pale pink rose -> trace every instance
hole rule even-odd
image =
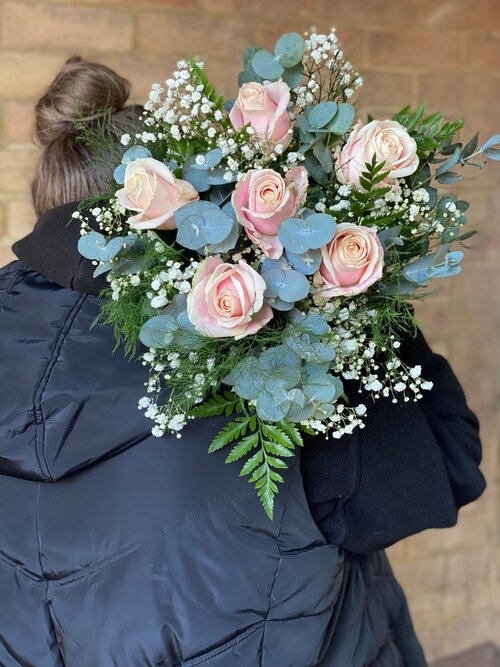
[[[230,121],[235,129],[239,129],[248,124],[252,127],[258,138],[287,146],[291,139],[292,135],[291,129],[292,123],[291,115],[287,109],[290,101],[290,89],[284,82],[280,81],[263,85],[253,82],[244,84],[240,89],[239,94],[229,114]]]
[[[141,158],[129,163],[125,171],[124,187],[117,191],[116,195],[121,205],[127,209],[138,212],[128,219],[128,224],[135,229],[176,229],[173,213],[189,202],[199,199],[199,194],[189,182],[176,178],[165,164],[153,158]]]
[[[335,236],[331,242],[321,249],[322,257],[322,262],[313,279],[319,293],[323,297],[328,298],[345,295],[350,296],[364,292],[370,286],[381,278],[384,264],[384,252],[377,235],[377,229],[357,225],[353,223],[341,223],[337,225]]]
[[[301,166],[296,166],[288,172],[285,178],[272,169],[250,170],[238,182],[232,195],[232,204],[238,221],[244,228],[247,235],[253,243],[261,248],[265,255],[273,259],[277,259],[283,254],[283,247],[277,236],[280,224],[289,217],[293,217],[305,201],[308,183],[306,169]]]
[[[365,125],[358,121],[352,130],[345,144],[338,154],[336,161],[337,176],[340,182],[346,184],[352,184],[355,189],[362,189],[359,179],[362,172],[366,171],[365,163],[371,163],[374,156],[378,163],[385,162],[384,170],[390,172],[383,183],[390,184],[392,179],[404,177],[415,172],[419,164],[416,142],[402,125],[395,121],[388,120],[382,121],[374,120]]]
[[[273,317],[272,308],[262,298],[267,285],[261,276],[242,259],[236,264],[224,263],[218,255],[206,259],[201,263],[193,279],[191,292],[187,295],[187,312],[189,320],[201,333],[211,337],[231,337],[239,339],[256,332]]]

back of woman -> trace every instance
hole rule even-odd
[[[117,347],[111,327],[94,324],[102,304],[98,294],[107,282],[93,277],[94,266],[78,254],[79,222],[71,216],[80,200],[106,192],[112,177],[104,151],[117,149],[120,132],[137,123],[137,111],[124,107],[129,90],[125,81],[105,67],[72,58],[37,107],[38,140],[44,149],[32,188],[39,218],[33,232],[13,246],[19,260],[0,270],[0,536],[0,666],[5,667],[215,666],[220,667],[425,667],[425,660],[414,634],[405,599],[374,536],[382,532],[366,530],[362,520],[345,523],[350,509],[342,504],[343,479],[328,487],[329,500],[315,503],[315,480],[322,480],[313,446],[302,467],[298,454],[290,460],[282,489],[276,499],[273,520],[268,519],[251,485],[223,463],[224,453],[207,454],[208,445],[224,423],[224,418],[189,420],[181,441],[170,435],[154,438],[144,414],[137,408],[148,374],[140,362],[129,361]],[[361,491],[359,462],[339,467],[350,481],[349,502]],[[350,437],[348,459],[377,445],[372,431],[364,445],[359,434]],[[105,148],[81,140],[104,125],[110,128]],[[446,491],[447,523],[455,520],[457,510],[448,484]],[[428,427],[428,440],[440,461],[439,447]],[[351,527],[341,539],[329,537],[346,525]],[[383,545],[399,538],[384,533]],[[369,514],[369,505],[361,506],[360,516]],[[357,554],[342,548],[351,541]],[[482,477],[479,481],[470,496],[481,491]]]
[[[90,328],[98,312],[100,299],[61,287],[16,261],[1,275],[2,329],[0,344],[2,386],[9,386],[0,403],[1,442],[0,497],[2,548],[0,583],[2,591],[0,665],[46,666],[177,665],[316,665],[371,664],[389,636],[388,613],[394,627],[405,604],[382,556],[349,560],[338,546],[328,545],[315,525],[307,507],[297,461],[290,469],[285,490],[278,498],[274,522],[267,519],[250,486],[222,462],[220,454],[207,455],[207,444],[221,426],[220,422],[190,421],[182,440],[152,437],[137,406],[145,373],[139,364],[130,363],[114,350],[112,331],[106,327]],[[351,630],[366,613],[366,626],[361,631],[365,646]],[[370,618],[378,618],[379,627],[372,628]]]

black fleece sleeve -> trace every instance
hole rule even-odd
[[[399,355],[410,366],[417,364],[422,365],[422,377],[435,383],[432,390],[423,392],[423,398],[418,401],[392,403],[391,399],[382,398],[368,405],[366,427],[340,439],[327,441],[316,437],[308,439],[301,455],[301,467],[306,495],[312,515],[328,541],[358,553],[367,553],[384,548],[407,536],[429,528],[448,527],[456,523],[459,508],[477,498],[484,491],[485,483],[479,468],[481,453],[477,419],[469,409],[459,383],[445,359],[432,351],[419,331],[415,337],[405,336]]]

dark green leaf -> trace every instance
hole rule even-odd
[[[238,460],[248,453],[251,449],[257,446],[259,442],[259,438],[258,433],[251,433],[242,439],[238,444],[234,446],[230,453],[227,457],[225,461],[226,463],[230,463]]]

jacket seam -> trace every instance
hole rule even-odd
[[[263,652],[269,618],[272,597],[278,574],[279,569],[283,559],[283,554],[280,545],[280,539],[285,513],[287,499],[290,491],[291,485],[292,474],[299,463],[300,457],[296,456],[293,467],[291,467],[287,482],[287,487],[283,499],[283,509],[281,515],[275,546],[279,557],[275,569],[268,597],[268,606],[263,621],[259,667],[263,667]]]
[[[205,510],[199,509],[185,515],[178,521],[167,529],[161,529],[143,541],[136,541],[118,553],[117,552],[77,573],[59,578],[47,578],[48,583],[54,588],[61,588],[84,579],[104,569],[133,554],[160,537],[164,537],[184,525],[187,525],[202,518],[212,512],[216,508],[226,504],[227,500],[236,500],[253,492],[250,489],[234,496],[229,494],[213,500],[209,502],[209,506]]]
[[[347,506],[353,499],[359,489],[361,481],[361,464],[360,459],[361,453],[359,433],[353,445],[353,458],[355,462],[355,473],[352,485],[350,491],[343,497],[339,503],[339,508],[340,516],[345,532],[343,541],[341,546],[347,543],[349,539],[351,531],[350,521],[348,519],[347,510]]]
[[[42,397],[50,379],[51,373],[60,355],[61,349],[77,315],[87,297],[86,295],[80,295],[71,309],[64,321],[56,341],[53,353],[49,359],[43,375],[38,386],[35,391],[33,402],[33,408],[34,420],[36,431],[36,454],[39,467],[41,472],[45,479],[54,483],[55,479],[51,473],[45,456],[44,447],[45,423],[41,407]]]
[[[10,559],[6,556],[0,553],[0,561],[4,563],[4,564],[17,572],[19,572],[24,576],[32,581],[36,583],[43,583],[44,579],[43,577],[37,576],[31,573],[27,570],[21,565]]]
[[[12,279],[8,283],[6,288],[1,296],[0,301],[0,310],[3,310],[5,303],[20,275],[24,271],[24,267],[20,267],[13,271]]]

